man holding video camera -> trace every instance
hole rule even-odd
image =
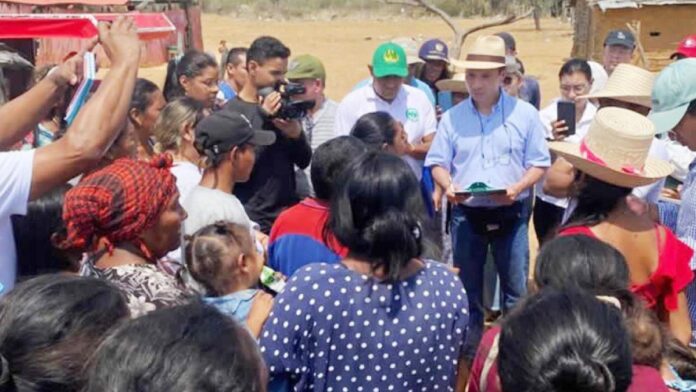
[[[276,38],[265,36],[256,39],[251,45],[247,53],[247,62],[248,78],[237,98],[228,102],[223,109],[241,114],[248,118],[254,128],[276,132],[276,142],[269,146],[257,147],[257,159],[248,182],[236,186],[234,192],[243,204],[247,213],[252,220],[259,224],[263,233],[268,233],[275,219],[282,210],[298,202],[295,190],[294,164],[303,169],[309,165],[312,153],[311,148],[303,132],[299,119],[306,115],[306,105],[301,102],[293,102],[292,97],[281,92],[285,79],[290,51],[285,45]]]

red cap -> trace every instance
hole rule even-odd
[[[675,53],[670,57],[680,54],[688,58],[692,58],[696,57],[696,35],[689,35],[681,41]]]

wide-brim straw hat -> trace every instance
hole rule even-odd
[[[613,107],[599,109],[594,119],[587,134],[580,144],[565,142],[549,142],[549,148],[554,152],[565,159],[577,169],[591,176],[607,183],[626,188],[634,188],[651,184],[669,175],[674,171],[671,164],[664,160],[647,157],[655,134],[655,127],[647,117],[626,109]]]
[[[460,93],[468,93],[468,89],[465,80],[465,73],[455,73],[451,79],[443,79],[436,82],[435,84],[438,90],[443,91],[450,91]]]
[[[475,41],[464,60],[456,60],[452,59],[451,62],[455,67],[471,70],[477,70],[498,69],[506,66],[506,53],[504,40],[497,36],[489,35],[491,36],[481,36]]]
[[[631,103],[650,108],[652,107],[651,97],[655,76],[652,72],[630,64],[619,64],[609,77],[604,87],[600,90],[594,93],[578,97],[591,99],[602,98],[609,98]]]

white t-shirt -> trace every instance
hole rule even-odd
[[[588,101],[580,121],[576,123],[576,133],[566,138],[564,141],[579,144],[589,130],[590,125],[597,111],[597,107]],[[559,97],[548,106],[540,111],[540,117],[547,134],[547,138],[553,137],[551,123],[557,120],[557,104]],[[537,197],[546,202],[562,208],[568,208],[568,198],[558,198],[548,195],[543,192],[543,184],[546,176],[535,185],[535,192]]]
[[[184,234],[191,235],[200,229],[221,220],[243,225],[252,229],[259,226],[250,220],[242,204],[235,195],[215,189],[208,188],[201,186],[196,186],[184,201],[182,205],[189,215],[184,224]]]
[[[365,114],[378,111],[387,112],[398,121],[402,122],[410,143],[419,145],[424,137],[437,132],[437,123],[434,108],[425,93],[416,88],[403,84],[396,97],[391,103],[383,100],[375,92],[371,83],[353,91],[347,95],[339,105],[337,110],[334,131],[336,136],[348,135],[359,118]],[[414,171],[419,180],[422,174],[423,161],[414,159],[410,157],[404,157],[404,159]]]
[[[194,188],[201,182],[202,174],[197,166],[190,162],[184,161],[174,162],[170,170],[172,174],[176,177],[176,183],[180,196],[180,201],[183,202]]]
[[[16,253],[11,220],[11,215],[26,215],[31,187],[34,154],[35,150],[26,151],[6,152],[0,153],[0,282],[4,287],[4,293],[8,292],[14,285],[16,277]]]

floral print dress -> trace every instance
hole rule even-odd
[[[132,318],[139,317],[157,309],[166,308],[186,303],[190,298],[189,294],[177,281],[174,277],[159,269],[155,264],[133,264],[101,269],[96,268],[91,260],[87,260],[83,265],[79,275],[95,277],[106,280],[113,284],[125,294]]]

